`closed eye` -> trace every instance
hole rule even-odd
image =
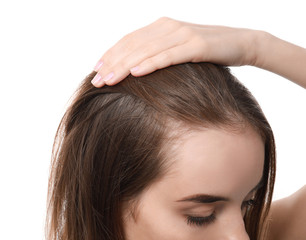
[[[215,213],[214,211],[211,215],[205,217],[197,216],[187,216],[187,224],[190,225],[194,225],[199,227],[208,225],[214,222],[216,218]]]

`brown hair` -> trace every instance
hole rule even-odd
[[[149,75],[136,78],[130,75],[123,82],[111,87],[96,88],[90,83],[96,72],[93,72],[85,79],[77,91],[73,102],[66,112],[59,126],[54,144],[49,185],[47,222],[47,240],[90,240],[101,239],[124,240],[122,216],[123,203],[134,199],[147,187],[166,173],[166,154],[163,148],[166,142],[166,135],[169,130],[168,119],[188,125],[205,127],[218,126],[234,129],[242,128],[244,124],[250,125],[261,135],[265,145],[265,163],[263,177],[263,187],[258,190],[255,201],[257,204],[248,210],[245,217],[246,230],[252,240],[259,239],[271,202],[275,176],[275,149],[273,133],[258,104],[251,94],[230,72],[229,68],[209,63],[185,63],[159,70]]]

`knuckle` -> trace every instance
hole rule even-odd
[[[125,70],[129,69],[130,67],[130,61],[126,60],[124,62],[123,60],[120,64],[119,62],[119,68]]]
[[[142,63],[142,64],[146,66],[150,66],[150,68],[155,68],[154,60],[151,58],[147,59]]]
[[[163,17],[158,18],[156,22],[162,23],[166,22],[173,19],[171,19],[171,18],[163,16]]]
[[[160,55],[160,60],[163,61],[169,61],[171,59],[171,55],[169,51],[164,51],[166,52],[162,52]]]
[[[158,53],[161,46],[156,42],[154,41],[155,42],[150,42],[145,45],[141,48],[141,52],[140,50],[135,53],[135,55],[140,56],[141,59],[145,59],[157,54]]]
[[[173,19],[169,19],[166,24],[167,24],[169,28],[173,29],[177,29],[182,27],[182,23],[178,21]]]
[[[183,35],[184,36],[188,38],[191,38],[195,37],[195,34],[192,28],[188,26],[181,26],[180,29],[180,31]]]
[[[167,17],[163,17],[159,18],[156,22],[156,24],[160,26],[164,26],[169,29],[176,29],[180,27],[181,25],[182,27],[182,23],[174,19]]]

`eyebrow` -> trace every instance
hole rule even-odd
[[[212,203],[222,201],[229,201],[229,198],[225,197],[209,195],[205,194],[198,194],[190,196],[189,196],[177,201],[178,202],[184,202],[188,201],[198,203]]]
[[[189,196],[175,202],[187,202],[204,203],[213,203],[221,201],[223,201],[227,202],[231,200],[227,197],[219,196],[204,194],[195,194],[197,195],[193,195]],[[259,189],[264,185],[263,182],[264,182],[262,177],[261,179],[257,185],[249,192],[249,194]]]

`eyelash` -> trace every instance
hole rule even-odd
[[[216,218],[215,213],[214,211],[210,216],[204,217],[187,216],[187,224],[189,225],[202,226],[210,224],[214,222]]]
[[[216,218],[215,213],[214,211],[210,216],[205,217],[191,216],[187,216],[187,224],[190,225],[194,225],[199,227],[208,225],[214,222]],[[244,201],[242,205],[242,209],[244,207],[252,207],[256,204],[255,203],[254,199],[249,199],[251,200]]]

